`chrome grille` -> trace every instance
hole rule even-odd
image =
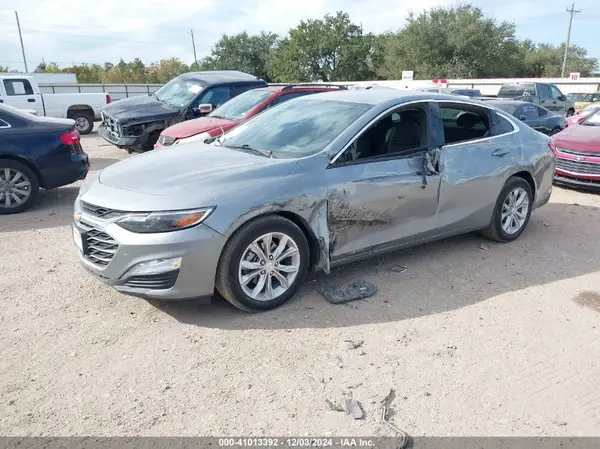
[[[572,155],[588,157],[600,157],[600,154],[594,154],[594,153],[578,151],[565,148],[560,148],[560,147],[556,149],[558,152]]]
[[[107,115],[102,111],[102,124],[109,133],[118,138],[122,137],[122,131],[116,120]]]
[[[117,217],[125,214],[125,212],[111,209],[100,206],[98,206],[88,203],[81,201],[81,207],[82,211],[87,214],[95,217],[108,219]]]
[[[567,171],[572,173],[588,175],[600,175],[600,163],[584,162],[580,162],[576,161],[557,158],[556,161],[556,168],[562,170]]]
[[[84,231],[87,245],[85,249],[84,256],[89,260],[95,264],[102,267],[107,266],[110,262],[119,248],[119,244],[108,234],[93,227],[94,226],[82,220],[78,223]]]

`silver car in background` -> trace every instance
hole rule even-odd
[[[265,310],[281,305],[293,296],[311,268],[329,273],[331,267],[391,251],[471,231],[482,231],[485,236],[500,242],[514,241],[526,228],[531,212],[549,201],[555,162],[546,137],[501,111],[480,102],[434,93],[372,89],[323,93],[295,99],[268,110],[230,131],[217,144],[192,143],[175,148],[139,155],[110,166],[84,184],[75,203],[73,234],[82,264],[90,273],[124,293],[163,300],[210,296],[217,291],[226,299],[243,310]]]

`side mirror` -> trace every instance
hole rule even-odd
[[[193,109],[194,114],[197,116],[202,116],[207,114],[213,111],[213,106],[210,104],[200,104],[198,107]]]
[[[527,117],[523,115],[521,115],[520,117],[519,115],[519,120],[524,121],[528,120],[527,119]]]
[[[568,98],[564,95],[560,95],[558,99],[561,101],[566,101],[567,99]]]

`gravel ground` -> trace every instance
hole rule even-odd
[[[517,242],[506,245],[491,243],[475,235],[459,237],[334,270],[330,276],[314,275],[294,300],[276,311],[246,315],[223,302],[158,304],[122,295],[89,276],[79,267],[69,227],[78,184],[41,194],[35,207],[24,214],[0,217],[0,299],[0,434],[9,436],[138,435],[394,435],[380,420],[380,401],[394,388],[393,421],[412,435],[600,436],[600,272],[597,267],[600,260],[600,196],[556,188],[550,203],[533,214],[529,227]],[[379,286],[376,296],[350,305],[330,305],[314,290],[325,284],[363,278]],[[83,139],[95,171],[126,157],[125,152],[108,145],[96,133]],[[329,409],[325,399],[337,401],[350,394],[362,403],[366,416],[362,421]],[[390,270],[396,263],[409,268],[403,274]]]

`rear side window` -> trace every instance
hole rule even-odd
[[[3,81],[6,92],[8,96],[33,95],[33,90],[29,81],[25,79],[5,79]]]
[[[539,118],[538,109],[535,105],[531,104],[527,104],[518,108],[516,112],[515,111],[515,116],[521,120],[534,120]]]
[[[494,111],[493,110],[492,114],[493,129],[492,136],[498,136],[512,132],[514,129],[513,125],[505,118],[499,114]]]
[[[472,106],[452,105],[440,105],[440,116],[442,122],[446,144],[465,142],[491,136],[489,131],[491,126],[488,114],[484,109]]]
[[[535,95],[535,84],[519,84],[517,85],[504,85],[499,89],[498,97],[510,98],[513,97],[518,97],[526,95]]]
[[[549,111],[544,108],[540,107],[537,107],[538,111],[539,117],[544,117],[548,115],[549,113]]]

